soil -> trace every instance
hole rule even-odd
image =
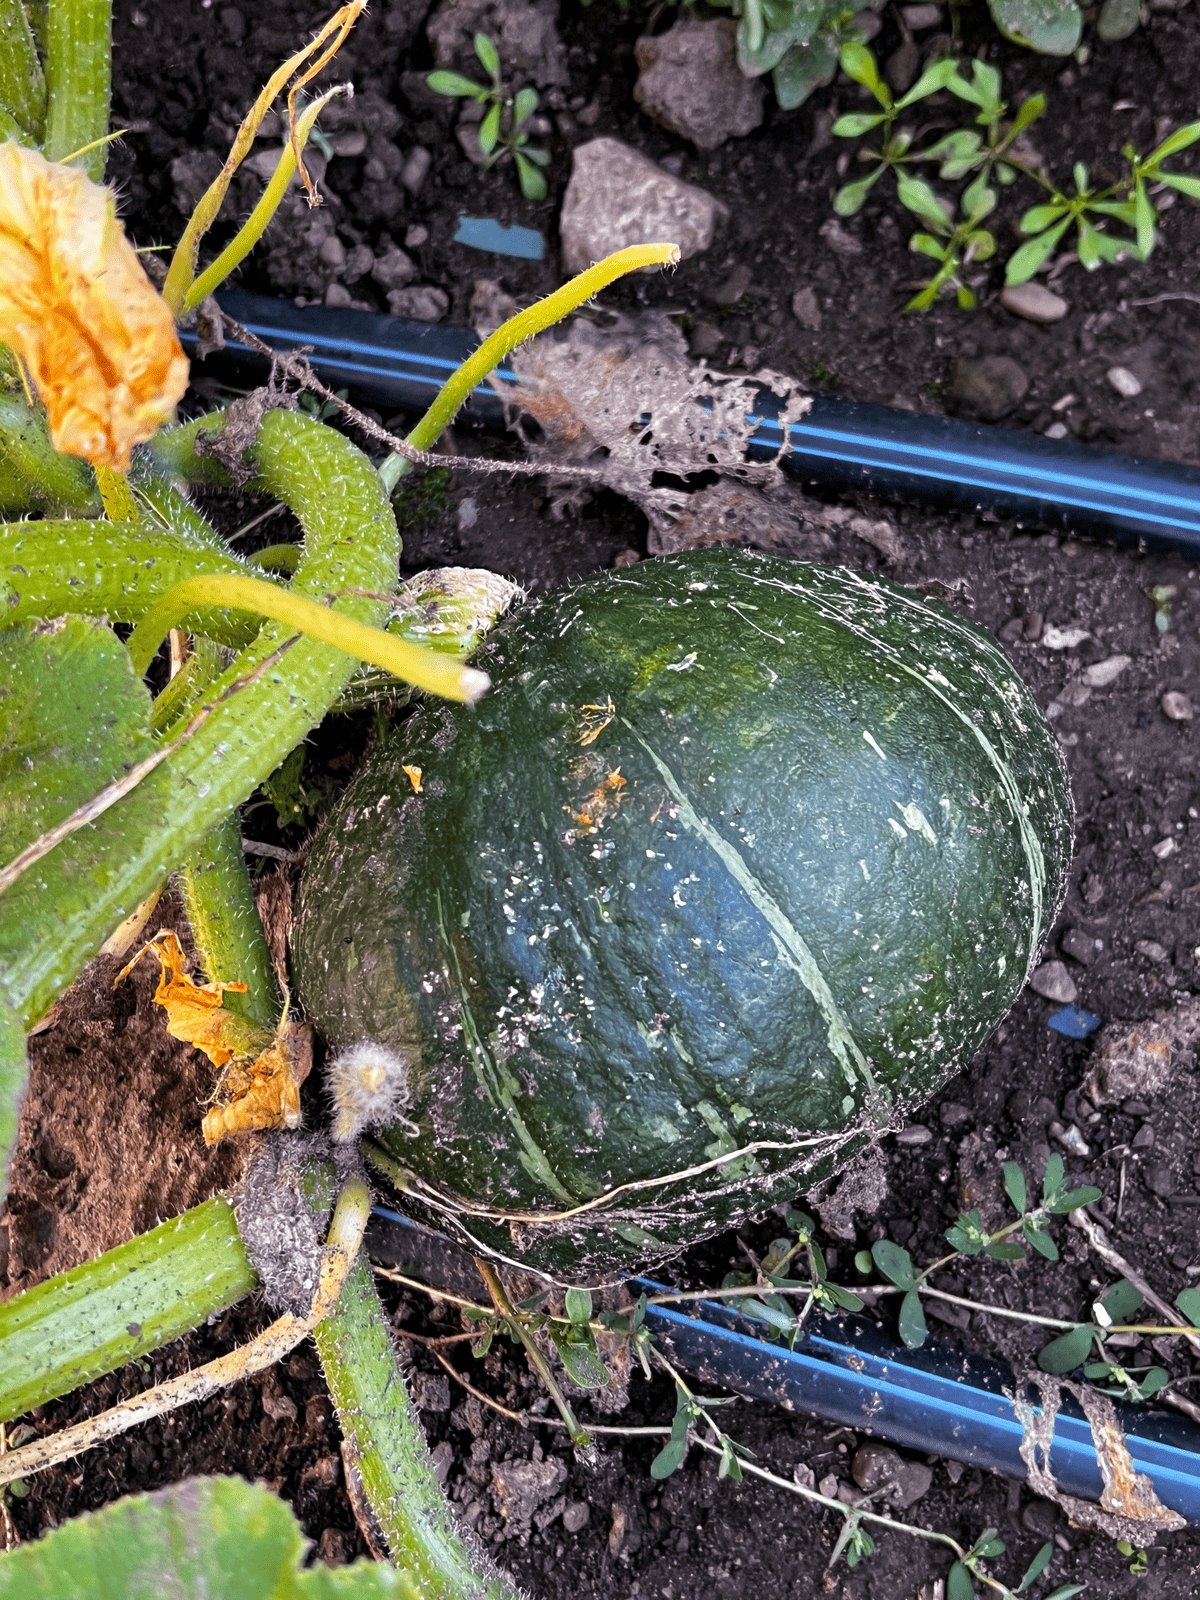
[[[822,506],[797,501],[797,516],[826,558],[916,584],[932,581],[1003,642],[1059,730],[1079,812],[1071,892],[1048,946],[1106,1032],[1074,1042],[1046,1025],[1057,1004],[1028,989],[994,1037],[913,1126],[875,1153],[869,1181],[820,1206],[831,1275],[853,1287],[855,1251],[887,1235],[924,1263],[945,1253],[944,1230],[964,1205],[1002,1221],[1001,1161],[1019,1160],[1032,1178],[1056,1150],[1074,1182],[1096,1182],[1112,1243],[1168,1301],[1200,1276],[1200,1102],[1192,1056],[1200,966],[1200,793],[1195,722],[1166,715],[1163,695],[1194,692],[1200,666],[1200,578],[1183,556],[1071,539],[1006,522],[847,498],[890,536],[865,542]],[[957,359],[990,353],[1015,358],[1030,380],[1003,425],[1042,433],[1056,421],[1090,444],[1200,463],[1196,257],[1200,214],[1184,199],[1168,212],[1154,257],[1089,273],[1065,262],[1054,283],[1071,309],[1050,327],[1020,321],[998,304],[999,271],[984,266],[973,315],[944,303],[920,319],[899,316],[914,273],[904,217],[883,198],[842,226],[857,252],[836,254],[822,234],[845,152],[828,127],[860,99],[845,79],[788,115],[771,108],[759,131],[706,154],[648,121],[633,101],[635,37],[657,23],[643,6],[562,7],[567,82],[546,87],[549,200],[522,201],[510,170],[482,173],[462,156],[447,107],[420,86],[432,62],[422,5],[399,0],[362,18],[337,70],[360,91],[330,122],[367,135],[359,154],[329,160],[321,228],[377,252],[423,227],[426,242],[408,246],[422,278],[451,297],[447,322],[466,326],[475,279],[488,275],[521,299],[557,286],[555,223],[573,144],[603,133],[622,138],[720,197],[731,215],[712,246],[669,278],[644,278],[609,291],[606,304],[683,312],[719,367],[770,365],[828,393],[937,412],[950,402]],[[838,1519],[759,1481],[730,1485],[698,1450],[664,1483],[648,1476],[657,1439],[604,1437],[596,1465],[576,1461],[559,1434],[506,1421],[455,1386],[423,1347],[411,1342],[415,1391],[451,1497],[515,1579],[539,1600],[627,1594],[673,1600],[744,1593],[933,1596],[949,1557],[928,1542],[890,1533],[863,1565],[824,1576]],[[33,1076],[1,1239],[7,1294],[81,1261],[239,1179],[240,1152],[203,1153],[198,1124],[211,1079],[201,1057],[166,1038],[150,1004],[149,968],[113,990],[114,961],[90,968],[33,1044]],[[176,238],[188,203],[217,168],[239,117],[277,62],[325,19],[324,4],[267,1],[254,6],[117,5],[115,111],[130,133],[111,158],[130,229],[140,244]],[[201,1471],[262,1478],[290,1501],[322,1560],[338,1563],[367,1552],[345,1489],[337,1432],[314,1352],[303,1346],[280,1368],[36,1479],[11,1513],[24,1540],[85,1509]],[[1109,178],[1126,139],[1147,150],[1158,131],[1193,116],[1200,29],[1192,7],[1163,2],[1130,39],[1066,64],[1003,43],[979,4],[960,7],[965,45],[987,49],[1013,100],[1043,88],[1050,104],[1034,142],[1064,174],[1077,159]],[[404,565],[489,565],[537,591],[647,551],[644,518],[608,494],[555,521],[543,489],[455,472],[443,501],[411,502]],[[1044,1538],[1055,1540],[1052,1580],[1085,1582],[1090,1600],[1133,1593],[1130,1559],[1018,1483],[935,1460],[930,1488],[902,1515],[967,1542],[991,1526],[1009,1546],[997,1569],[1014,1585]],[[969,1298],[1074,1319],[1119,1275],[1071,1227],[1059,1225],[1060,1262],[960,1262],[936,1281]],[[741,1400],[721,1412],[722,1427],[785,1480],[800,1468],[848,1486],[859,1435]],[[244,1303],[172,1347],[33,1414],[44,1433],[245,1340],[270,1314]],[[257,291],[321,300],[331,278],[298,202],[246,266],[240,282]],[[1175,1033],[1172,1073],[1160,1081],[1097,1082],[1099,1053],[1131,1022]],[[953,1308],[933,1325],[939,1341],[1021,1362],[1044,1341],[1030,1326]],[[462,214],[541,227],[552,247],[543,264],[481,255],[451,241]],[[1188,1528],[1149,1546],[1147,1593],[1190,1597],[1200,1581],[1200,1538]],[[671,1266],[676,1282],[712,1283],[774,1237],[771,1218]],[[496,1349],[479,1363],[457,1358],[471,1383],[516,1411],[535,1405],[538,1389],[515,1355]],[[384,1282],[397,1332],[455,1332],[455,1316]],[[370,731],[363,718],[321,744],[309,782],[333,788]],[[634,1374],[621,1425],[669,1424],[673,1385]],[[1199,1367],[1179,1339],[1127,1353],[1131,1362],[1163,1361],[1185,1401]],[[554,1486],[542,1500],[500,1495],[497,1485],[511,1462],[534,1463],[525,1480]],[[398,181],[403,155],[417,143],[432,151],[431,171],[415,195]],[[1081,691],[1083,672],[1118,655],[1130,660],[1109,683]],[[1143,393],[1122,399],[1104,374],[1118,364],[1138,374]],[[732,306],[716,294],[742,262],[752,280]],[[791,297],[813,288],[819,327],[800,325]],[[1005,197],[998,232],[1009,249],[1021,203]],[[874,48],[883,60],[901,41],[890,13]],[[295,845],[257,811],[246,832]],[[459,448],[495,454],[497,441],[460,430]],[[1055,649],[1047,629],[1071,626],[1079,642]],[[1151,591],[1172,587],[1164,631]],[[382,294],[364,281],[352,293],[382,310]],[[169,898],[149,927],[181,921]],[[264,891],[286,915],[282,877]]]

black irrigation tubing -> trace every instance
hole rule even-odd
[[[718,1301],[648,1307],[645,1322],[672,1363],[695,1379],[907,1447],[1019,1479],[1027,1470],[1019,1451],[1024,1433],[1009,1395],[1017,1389],[1014,1373],[1005,1363],[934,1344],[913,1352],[896,1345],[866,1318],[811,1313],[794,1351],[755,1335],[755,1325]],[[1195,1523],[1200,1522],[1200,1427],[1174,1413],[1118,1404],[1117,1412],[1136,1472],[1147,1475],[1162,1503]],[[382,1207],[376,1207],[367,1235],[368,1252],[379,1264],[405,1267],[411,1276],[471,1299],[488,1298],[469,1255],[458,1246]],[[1049,1467],[1062,1492],[1099,1502],[1104,1484],[1090,1425],[1069,1399],[1055,1419]],[[653,1294],[670,1292],[651,1278],[633,1278],[629,1288]],[[1024,1395],[1036,1412],[1038,1400]]]
[[[790,426],[785,470],[805,484],[888,494],[963,511],[1176,550],[1191,560],[1200,558],[1200,468],[1116,453],[1064,440],[834,398],[815,397],[809,416]],[[348,387],[382,405],[413,412],[422,412],[444,381],[478,342],[472,331],[350,309],[295,306],[289,302],[230,290],[218,296],[227,312],[274,349],[310,345],[312,364],[330,387]],[[761,421],[749,444],[751,457],[771,460],[779,451],[783,437],[775,397],[762,390],[756,400]],[[483,421],[500,424],[504,409],[491,387],[481,384],[473,393],[467,410]]]

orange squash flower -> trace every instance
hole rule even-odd
[[[188,385],[188,364],[177,338],[171,311],[151,283],[117,220],[114,195],[75,167],[50,162],[36,152],[11,141],[0,145],[0,339],[20,356],[46,408],[53,443],[59,451],[83,457],[95,465],[127,470],[133,445],[147,439],[169,418]]]

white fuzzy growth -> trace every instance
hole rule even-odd
[[[419,1130],[399,1114],[409,1099],[408,1069],[404,1061],[386,1048],[370,1041],[362,1041],[348,1048],[330,1064],[327,1070],[330,1094],[335,1113],[331,1136],[339,1144],[351,1143],[367,1128],[399,1122],[415,1137]]]

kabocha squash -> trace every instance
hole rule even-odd
[[[581,1282],[702,1237],[800,1192],[963,1067],[1015,1000],[1061,902],[1070,853],[1072,806],[1059,746],[1020,677],[990,637],[952,610],[915,592],[850,571],[725,551],[699,551],[604,574],[530,603],[492,633],[475,658],[494,686],[475,709],[428,701],[365,763],[313,849],[302,884],[292,953],[304,1008],[334,1049],[370,1038],[407,1065],[403,1117],[378,1136],[401,1169],[409,1208],[468,1243]]]

